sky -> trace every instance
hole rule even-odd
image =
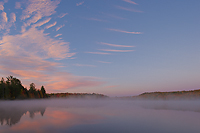
[[[43,85],[48,93],[66,92],[79,93],[99,93],[111,96],[128,96],[140,94],[144,92],[163,91],[171,91],[192,90],[200,88],[200,15],[200,0],[168,0],[164,1],[156,0],[2,0],[0,3],[0,76],[5,78],[11,75],[20,79],[23,85],[29,88],[30,83],[35,83],[38,89]]]

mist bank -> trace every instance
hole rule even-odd
[[[76,115],[74,118],[79,120],[91,118],[100,118],[106,115],[110,117],[115,113],[115,117],[118,116],[128,117],[138,112],[138,114],[147,114],[140,111],[142,110],[146,112],[159,111],[163,112],[163,110],[168,111],[175,111],[184,113],[185,112],[193,112],[200,113],[200,100],[125,100],[103,99],[71,99],[58,98],[54,99],[42,99],[28,100],[0,101],[0,121],[1,125],[5,125],[12,126],[20,122],[21,118],[27,116],[26,120],[31,120],[32,122],[35,118],[37,121],[39,116],[41,118],[43,117],[44,119],[50,115],[54,118],[63,120],[61,115],[65,115],[60,111],[68,111],[66,120],[72,118],[68,113],[73,114],[72,116]],[[77,117],[77,114],[79,117],[81,113],[81,118]],[[49,113],[47,113],[51,110],[54,110]]]

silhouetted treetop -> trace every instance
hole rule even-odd
[[[33,83],[30,84],[30,87],[28,91],[22,84],[20,80],[12,76],[8,76],[7,78],[6,76],[6,82],[2,76],[2,78],[0,82],[0,99],[19,99],[36,98],[46,98],[47,96],[46,92],[43,85],[41,88],[41,90],[37,89],[36,88],[35,84]]]

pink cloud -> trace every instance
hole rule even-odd
[[[0,31],[2,29],[6,29],[7,21],[8,21],[7,14],[6,12],[2,12],[0,16],[1,16],[0,27]]]
[[[10,70],[13,74],[21,77],[24,77],[24,79],[32,79],[33,78],[37,79],[47,76],[45,75],[40,72],[28,70]]]
[[[116,8],[128,11],[135,12],[142,13],[143,11],[138,10],[124,7],[120,6],[116,6]]]
[[[66,25],[63,25],[65,24],[61,25],[57,27],[56,26],[56,31],[57,31]]]
[[[99,81],[99,78],[93,77],[76,76],[66,72],[55,72],[51,77],[49,80],[49,83],[46,85],[50,90],[55,92],[57,90],[61,91],[66,92],[67,89],[79,88],[90,87],[100,86],[105,83],[103,81]]]
[[[96,18],[87,18],[87,20],[90,20],[102,22],[106,22],[108,21]]]
[[[107,89],[118,87],[119,87],[119,85],[109,85],[111,86],[106,86],[102,88]]]
[[[131,52],[135,50],[119,50],[107,49],[99,49],[103,51],[114,52]]]
[[[45,31],[41,30],[37,30],[34,26],[27,31],[22,34],[12,35],[7,35],[2,37],[2,40],[0,40],[1,45],[2,44],[0,48],[0,55],[13,56],[19,55],[29,57],[29,56],[33,57],[32,56],[44,59],[51,58],[58,59],[62,59],[70,57],[74,55],[76,53],[69,53],[69,43],[61,40],[56,40],[51,38],[43,33]]]
[[[69,14],[67,13],[62,13],[57,17],[62,18],[67,15]]]
[[[46,70],[47,71],[54,71],[55,67],[59,65],[61,64],[59,64],[54,62],[46,61],[40,58],[32,57],[23,57],[19,56],[19,57],[8,56],[4,56],[4,58],[2,59],[0,59],[1,64],[0,66],[6,70],[4,71],[11,70],[29,70],[38,71],[42,71]]]
[[[80,66],[93,67],[97,67],[94,65],[82,64],[73,64],[76,66]]]
[[[51,15],[55,13],[56,11],[54,10],[58,7],[56,6],[61,2],[58,0],[52,1],[42,0],[44,1],[36,0],[31,0],[26,3],[27,7],[22,11],[21,20],[24,21],[24,25],[20,28],[22,28],[22,32],[25,32],[28,25],[29,27],[32,24],[37,22],[44,17],[50,16]]]
[[[141,32],[133,32],[125,31],[117,29],[109,29],[107,30],[113,31],[125,33],[132,34],[144,34]]]
[[[20,9],[21,7],[21,3],[20,2],[16,2],[15,5],[15,9]]]
[[[83,4],[85,2],[83,1],[75,4],[77,5],[75,6],[79,6]]]
[[[29,62],[31,66],[34,62],[30,61],[22,64],[22,68],[20,70],[20,65],[15,67],[13,66],[7,67],[0,65],[0,69],[4,71],[7,74],[13,75],[19,77],[22,81],[23,84],[27,87],[28,87],[30,83],[29,81],[34,82],[35,82],[37,86],[39,86],[44,85],[48,93],[55,92],[65,92],[69,89],[78,88],[92,87],[99,86],[100,86],[105,83],[104,82],[99,80],[99,78],[94,77],[76,76],[70,73],[60,71],[60,73],[56,68],[59,66],[49,66],[46,64],[48,66],[43,66],[37,67],[38,64],[35,65],[37,66],[32,67],[28,67]],[[23,64],[27,64],[26,65],[24,68]],[[0,62],[2,62],[1,59]],[[16,62],[20,63],[17,61],[16,61]]]
[[[2,2],[0,2],[0,10],[4,11],[2,10],[4,10],[4,5],[3,7],[4,3]]]
[[[32,0],[28,2],[27,5],[28,5],[25,10],[23,10],[21,18],[21,20],[24,20],[31,17],[33,13],[34,14],[39,14],[43,17],[45,16],[49,16],[55,13],[56,11],[54,10],[58,7],[56,6],[61,2],[58,0],[53,1],[41,0],[43,1],[37,0]]]
[[[51,18],[47,18],[49,19],[46,19],[31,26],[34,27],[39,27],[47,23],[51,20]]]
[[[125,20],[126,18],[121,17],[117,15],[108,13],[101,12],[105,17],[105,15],[108,16],[110,19],[111,17],[116,19]]]
[[[15,13],[11,13],[10,16],[10,22],[13,23],[16,21],[16,17]]]
[[[105,55],[109,55],[111,53],[99,52],[86,52],[84,53],[96,54]]]
[[[126,18],[121,17],[111,14],[105,14],[108,15],[110,17],[117,19],[125,20]]]
[[[113,44],[101,42],[98,42],[101,44],[115,47],[136,47],[134,46],[122,45]]]
[[[56,37],[61,36],[63,34],[58,34],[53,37]]]
[[[39,21],[42,17],[42,15],[40,14],[36,14],[28,20],[26,21],[28,22],[24,23],[24,27],[30,26],[30,25]]]
[[[33,25],[33,27],[21,34],[13,35],[6,35],[2,37],[2,40],[0,40],[1,45],[0,50],[0,57],[1,55],[0,62],[0,73],[4,76],[12,75],[18,78],[22,79],[23,83],[28,87],[29,81],[33,82],[39,86],[44,85],[47,91],[48,92],[57,90],[65,92],[66,89],[73,88],[92,87],[100,85],[104,83],[96,79],[81,76],[77,76],[64,72],[59,72],[59,66],[63,65],[52,61],[47,61],[45,60],[51,58],[56,60],[61,59],[71,58],[75,53],[69,53],[69,47],[67,42],[62,41],[53,39],[44,34],[42,30],[37,30]]]
[[[53,22],[55,23],[50,24],[45,27],[45,29],[48,29],[56,25],[57,23],[58,22]]]
[[[57,81],[59,82],[55,82],[51,84],[46,85],[47,88],[51,89],[51,91],[56,92],[58,92],[54,90],[58,90],[64,92],[65,92],[69,89],[81,87],[93,87],[102,85],[102,82],[96,81]]]
[[[69,47],[70,43],[63,40],[62,39],[52,38],[47,34],[49,33],[44,33],[45,28],[41,30],[41,26],[45,25],[47,29],[51,27],[56,25],[56,22],[48,25],[51,19],[50,16],[56,12],[55,10],[60,1],[58,0],[51,1],[47,0],[39,1],[41,0],[31,0],[26,3],[26,9],[22,11],[21,20],[23,22],[22,29],[23,33],[12,35],[6,34],[1,36],[0,43],[0,74],[5,77],[12,75],[22,80],[23,84],[28,85],[30,81],[35,83],[38,86],[45,85],[47,91],[53,91],[58,90],[65,91],[65,89],[76,88],[99,86],[104,83],[98,80],[100,79],[95,79],[82,76],[78,76],[65,72],[61,71],[60,68],[63,64],[57,63],[56,64],[57,60],[72,59],[76,53],[71,53]],[[13,12],[8,20],[6,12],[1,12],[2,20],[0,23],[0,30],[7,28],[16,22],[16,14]],[[58,30],[65,25],[60,26],[55,29]],[[61,35],[62,34],[57,34],[56,37]]]
[[[97,61],[97,62],[110,64],[111,63],[113,62],[100,61]]]
[[[124,1],[131,4],[138,5],[138,4],[130,0],[122,0]]]
[[[6,12],[2,12],[1,14],[2,20],[3,22],[7,22],[8,18],[7,17],[7,13]]]

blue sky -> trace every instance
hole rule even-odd
[[[191,1],[187,0],[169,0],[167,1],[153,0],[83,0],[20,0],[5,0],[0,2],[0,73],[3,78],[12,75],[22,80],[23,84],[28,87],[31,82],[34,82],[39,89],[41,85],[44,85],[48,93],[55,92],[75,92],[102,93],[111,96],[119,96],[136,95],[144,92],[155,91],[191,90],[200,88],[200,73],[199,69],[200,63],[200,24],[199,9],[200,1],[194,0]]]

